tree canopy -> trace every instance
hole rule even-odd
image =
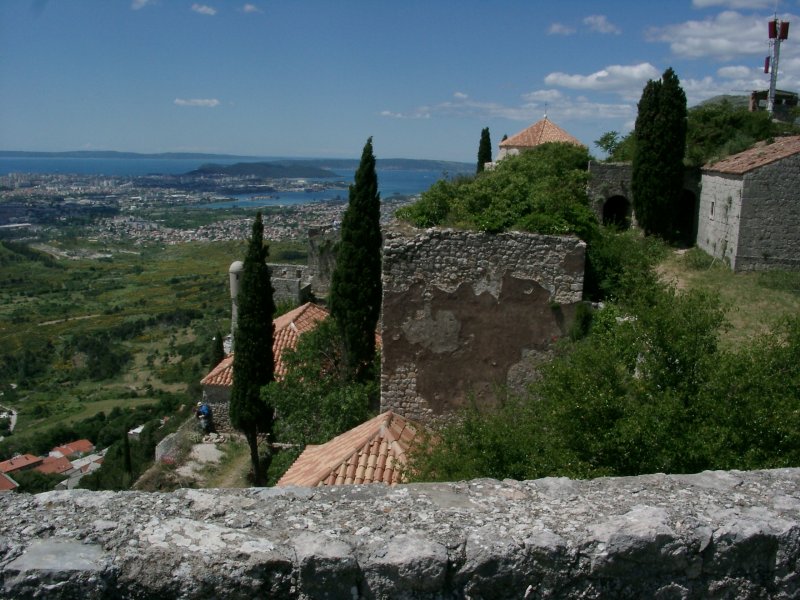
[[[380,198],[371,137],[364,146],[359,167],[349,191],[349,203],[342,221],[340,241],[338,245],[336,265],[333,273],[329,298],[332,316],[338,326],[343,346],[344,366],[353,381],[365,381],[374,375],[372,367],[375,354],[375,332],[381,308],[382,294],[381,263]]]
[[[636,218],[646,234],[654,234],[667,238],[672,237],[676,214],[683,191],[683,161],[686,144],[686,99],[677,76],[669,67],[658,81],[651,80],[646,84],[638,105],[638,112],[634,133],[636,144],[633,158],[631,187]]]
[[[233,384],[230,403],[230,418],[233,425],[245,435],[249,445],[255,485],[263,485],[270,460],[269,451],[263,460],[259,457],[258,444],[258,434],[272,434],[274,409],[263,401],[260,393],[261,387],[274,380],[273,338],[273,321],[275,310],[270,273],[266,263],[268,248],[263,239],[263,224],[260,211],[256,216],[243,266],[238,297],[238,320],[234,339]]]

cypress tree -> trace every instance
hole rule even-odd
[[[659,81],[649,80],[645,87],[638,105],[638,113],[634,132],[635,140],[635,150],[632,166],[632,183],[633,203],[637,221],[647,234],[655,234],[668,238],[672,236],[676,215],[683,189],[683,161],[686,142],[687,120],[686,99],[677,77],[672,69],[668,68]]]
[[[223,337],[221,333],[218,330],[212,341],[211,355],[209,368],[215,368],[225,357]]]
[[[337,324],[342,338],[343,361],[349,378],[355,381],[365,381],[373,375],[372,368],[375,351],[375,331],[380,313],[382,296],[381,266],[380,198],[371,136],[364,147],[354,183],[349,187],[349,203],[342,221],[340,242],[338,246],[337,263],[332,276],[330,298],[331,315]]]
[[[485,163],[492,161],[492,152],[489,128],[487,127],[482,129],[481,134],[477,158],[477,164],[476,173],[480,173],[484,171]]]
[[[234,339],[233,384],[230,403],[230,418],[233,425],[244,434],[248,442],[255,485],[264,485],[272,454],[268,450],[263,460],[258,455],[258,435],[272,433],[274,412],[272,407],[261,399],[261,387],[274,380],[273,339],[273,320],[275,309],[270,274],[266,261],[268,249],[263,240],[263,222],[259,211],[253,225],[252,234],[244,262],[238,298],[238,321]]]

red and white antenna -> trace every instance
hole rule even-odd
[[[768,26],[769,42],[771,50],[771,57],[767,56],[765,60],[764,72],[770,74],[770,84],[769,88],[767,109],[771,117],[774,111],[777,79],[780,50],[780,43],[788,38],[789,26],[789,22],[780,20],[776,17],[769,21]]]

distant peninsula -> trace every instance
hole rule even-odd
[[[230,165],[214,164],[206,164],[184,175],[193,177],[210,176],[257,177],[266,179],[291,178],[334,178],[338,175],[330,170],[312,165],[298,164],[288,164],[272,162],[241,162]]]

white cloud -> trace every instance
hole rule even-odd
[[[453,97],[460,100],[464,100],[468,98],[469,96],[465,93],[457,91],[453,95]]]
[[[132,10],[139,10],[143,8],[149,4],[153,4],[153,0],[132,0],[131,7]]]
[[[560,72],[548,74],[545,78],[545,83],[550,86],[564,87],[570,89],[604,91],[616,93],[625,98],[638,98],[646,81],[660,77],[660,73],[651,63],[641,63],[636,65],[612,65],[589,75],[572,75]]]
[[[723,60],[729,60],[735,57],[764,54],[767,43],[767,23],[765,17],[752,15],[746,16],[734,11],[725,11],[704,20],[694,20],[674,25],[651,29],[646,32],[646,38],[650,41],[664,42],[669,44],[671,50],[676,56],[684,58],[703,58],[707,57]]]
[[[217,99],[188,99],[176,98],[173,103],[178,106],[189,107],[200,107],[211,108],[216,107],[220,105],[220,101]]]
[[[509,106],[492,102],[479,102],[471,100],[447,101],[431,106],[423,106],[408,112],[382,111],[381,116],[398,119],[428,119],[440,116],[488,119],[501,118],[519,122],[530,123],[541,119],[545,112],[564,120],[615,118],[631,119],[635,117],[635,105],[622,103],[616,104],[594,102],[584,97],[571,98],[567,97],[557,90],[539,90],[522,95],[522,103],[516,106]]]
[[[549,35],[571,35],[575,33],[575,29],[560,23],[554,23],[549,26],[548,32]]]
[[[523,95],[523,99],[529,102],[553,102],[563,99],[563,94],[558,90],[549,89],[545,90],[539,90],[527,93]]]
[[[195,3],[191,6],[191,10],[199,14],[210,16],[216,15],[217,10],[211,6]]]
[[[694,8],[722,7],[730,9],[755,9],[774,8],[775,4],[775,0],[693,0],[692,4]]]
[[[247,3],[241,8],[242,12],[247,13],[263,13],[263,10],[253,4]]]
[[[614,34],[618,35],[621,34],[621,29],[609,21],[605,15],[590,15],[583,19],[583,23],[588,26],[590,30],[605,34]]]
[[[729,79],[740,79],[748,77],[752,72],[751,67],[741,66],[729,66],[723,67],[717,70],[717,75],[722,78]]]

